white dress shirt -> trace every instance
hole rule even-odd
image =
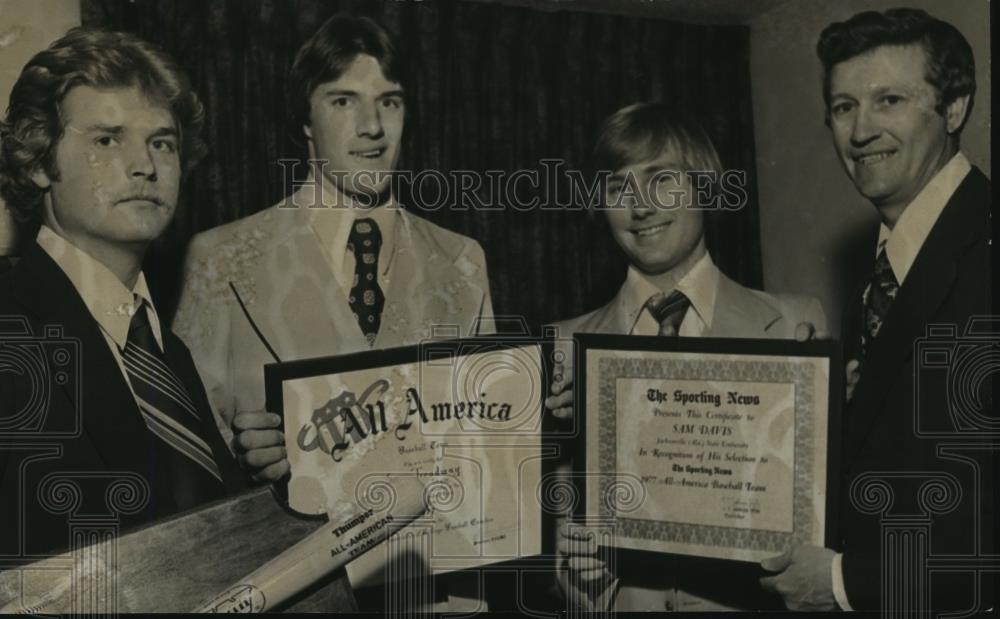
[[[653,295],[662,293],[668,295],[675,290],[684,294],[690,302],[690,306],[683,318],[678,331],[678,336],[689,337],[699,337],[711,326],[714,313],[715,299],[719,278],[719,271],[709,254],[705,253],[680,280],[673,290],[661,290],[633,266],[629,267],[621,299],[623,315],[628,317],[631,324],[630,335],[657,335],[660,327],[659,323],[647,307],[647,303]]]
[[[36,238],[37,243],[55,262],[68,278],[98,325],[127,384],[132,389],[122,358],[122,351],[126,344],[131,319],[137,309],[144,300],[148,318],[157,344],[163,351],[161,327],[144,275],[141,271],[134,287],[131,291],[103,264],[59,235],[46,225],[42,225]]]
[[[957,152],[907,206],[892,229],[882,222],[875,251],[877,256],[883,247],[898,284],[902,286],[916,257],[934,225],[955,191],[971,170],[971,164],[962,152]],[[832,568],[833,591],[837,604],[845,611],[853,610],[848,601],[843,577],[842,553],[834,556]]]
[[[372,218],[379,229],[382,239],[378,262],[378,282],[384,294],[390,284],[388,274],[396,243],[397,227],[407,224],[401,214],[401,207],[391,198],[385,203],[376,207],[363,208],[359,206],[342,203],[344,199],[320,201],[316,199],[316,183],[309,179],[297,195],[302,195],[303,206],[309,209],[309,223],[323,250],[325,259],[346,296],[352,287],[356,264],[353,252],[348,249],[348,242],[355,221],[364,218]]]
[[[919,251],[948,201],[971,170],[971,164],[960,151],[940,170],[905,209],[892,229],[882,223],[880,228],[876,254],[884,244],[889,262],[898,283],[902,285]]]

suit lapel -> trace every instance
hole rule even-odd
[[[80,400],[69,384],[59,388],[61,396],[69,399],[70,405],[67,409],[81,415],[83,434],[109,469],[132,469],[145,466],[145,442],[133,439],[145,436],[147,431],[130,390],[100,328],[70,281],[49,255],[36,244],[32,244],[13,275],[15,295],[22,304],[33,312],[37,329],[53,326],[62,328],[62,337],[75,339],[79,344]],[[50,358],[50,371],[54,374],[61,369],[53,366]],[[35,332],[35,337],[45,337],[44,333]]]
[[[586,316],[584,320],[575,319],[576,324],[570,328],[587,333],[633,334],[633,329],[641,312],[636,313],[627,311],[628,304],[625,299],[627,284],[624,284],[610,302]],[[571,338],[572,332],[560,335]]]
[[[599,309],[593,319],[593,328],[587,330],[601,333],[622,334],[632,334],[642,310],[635,312],[628,310],[626,283],[620,289],[617,295],[607,304]]]
[[[733,281],[720,272],[716,296],[712,325],[702,335],[706,337],[760,337],[775,323],[782,318],[781,312],[756,295]]]
[[[393,251],[388,265],[379,265],[380,279],[382,274],[387,273],[388,281],[380,328],[375,339],[374,348],[389,348],[403,345],[410,333],[395,333],[390,323],[391,307],[406,306],[408,315],[416,322],[416,308],[410,299],[405,298],[407,292],[424,286],[425,273],[423,261],[433,254],[412,228],[405,213],[401,213],[394,227],[394,236]]]
[[[295,243],[300,254],[304,274],[316,282],[322,301],[322,310],[313,322],[317,330],[316,337],[326,343],[325,350],[351,352],[368,349],[368,343],[350,307],[347,291],[342,289],[337,278],[326,259],[319,241],[309,226],[300,227],[295,237]]]
[[[309,357],[366,350],[368,345],[350,309],[346,293],[341,289],[309,222],[309,209],[303,205],[293,208],[275,208],[275,224],[274,239],[257,268],[257,273],[249,280],[254,282],[255,290],[245,290],[237,283],[237,288],[244,299],[253,298],[247,309],[267,340],[283,361]]]
[[[882,406],[893,380],[913,354],[914,340],[926,334],[926,328],[946,299],[956,277],[958,262],[963,252],[988,230],[982,218],[986,211],[983,206],[985,198],[980,196],[985,177],[974,168],[948,202],[921,248],[886,317],[879,335],[872,342],[869,356],[852,400],[849,424],[853,448],[846,461],[850,462],[860,448],[882,410]]]
[[[482,299],[477,299],[473,311],[452,311],[452,305],[464,302],[462,294],[450,287],[469,279],[457,268],[454,256],[435,239],[427,222],[419,221],[418,217],[401,210],[395,229],[395,249],[388,265],[388,281],[381,325],[374,346],[377,350],[414,344],[427,337],[432,337],[435,325],[449,327],[458,324],[459,337],[469,335],[465,330],[471,322],[472,313],[482,310]]]
[[[210,446],[225,482],[230,488],[238,479],[234,478],[233,459],[222,438],[206,396],[203,385],[188,351],[174,334],[168,330],[163,330],[162,335],[164,353],[170,368],[180,380],[194,403],[202,423],[203,437]]]
[[[625,297],[626,289],[624,284],[618,294],[609,304],[600,309],[596,322],[600,327],[602,332],[631,334],[636,327],[643,309],[629,311]]]

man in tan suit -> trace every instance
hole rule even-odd
[[[492,311],[484,253],[475,241],[435,225],[400,208],[393,198],[391,178],[398,160],[405,115],[405,79],[398,54],[387,32],[370,19],[337,15],[325,22],[297,53],[290,79],[296,118],[309,147],[310,175],[297,191],[272,208],[197,235],[191,245],[182,295],[174,328],[189,345],[224,434],[231,441],[242,462],[260,480],[276,481],[289,473],[279,416],[265,412],[264,367],[265,363],[413,345],[433,337],[477,335]],[[452,595],[442,584],[437,582],[434,590]]]
[[[223,429],[231,439],[237,413],[264,409],[263,367],[266,363],[411,345],[433,336],[439,327],[452,334],[473,335],[481,318],[493,315],[484,256],[477,242],[435,225],[400,208],[392,196],[390,177],[397,163],[405,113],[405,97],[398,57],[387,32],[369,19],[335,15],[299,51],[292,70],[291,85],[300,106],[296,111],[310,151],[311,173],[298,190],[271,208],[197,235],[191,243],[175,330],[189,345]],[[241,451],[264,443],[279,444],[275,436],[250,433]],[[250,463],[262,478],[276,479],[286,471],[261,467],[266,457]]]
[[[611,171],[604,207],[610,230],[631,261],[626,279],[618,294],[603,308],[557,324],[563,338],[576,332],[697,337],[794,338],[799,323],[812,323],[817,330],[825,330],[825,314],[816,299],[790,295],[774,295],[740,286],[718,270],[706,248],[704,236],[705,211],[717,208],[718,188],[706,192],[693,181],[692,170],[720,180],[723,171],[714,146],[698,123],[677,116],[661,103],[640,103],[621,109],[606,120],[595,150],[597,169]],[[560,534],[559,583],[571,604],[589,609],[693,611],[760,608],[769,602],[758,598],[757,578],[743,573],[743,566],[725,567],[716,562],[664,558],[653,561],[619,561],[616,574],[610,574],[601,560],[591,555],[597,551],[564,529]],[[566,368],[546,404],[561,419],[572,415],[571,369]],[[583,591],[604,590],[595,600]]]

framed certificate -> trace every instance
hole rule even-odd
[[[476,338],[433,342],[409,347],[267,365],[265,369],[267,408],[282,415],[291,475],[286,487],[288,507],[297,513],[343,519],[358,510],[386,508],[379,503],[393,500],[393,477],[417,477],[425,486],[430,515],[409,526],[406,537],[420,537],[414,544],[396,549],[409,566],[422,565],[435,574],[541,554],[541,510],[535,497],[543,474],[542,405],[545,389],[541,340],[526,338]],[[385,578],[408,578],[416,575],[385,567],[395,560],[391,543],[385,552],[376,550],[351,563],[348,568],[354,586],[373,584]]]
[[[837,463],[842,366],[835,343],[713,338],[675,338],[578,334],[574,392],[582,425],[575,461],[585,498],[578,512],[611,528],[615,547],[754,562],[778,554],[797,543],[824,545],[833,535],[837,480]]]

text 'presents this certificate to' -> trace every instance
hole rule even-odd
[[[616,547],[756,562],[800,543],[824,544],[828,531],[828,479],[832,479],[831,448],[831,394],[839,394],[840,382],[831,380],[835,354],[832,342],[799,343],[780,341],[579,335],[577,393],[583,403],[586,515],[613,526]]]
[[[340,521],[355,513],[362,519],[366,509],[382,510],[394,498],[393,478],[417,477],[426,487],[429,515],[408,526],[407,534],[391,539],[385,550],[379,548],[348,565],[353,585],[362,587],[385,579],[413,577],[415,556],[422,571],[443,573],[541,553],[541,511],[535,498],[541,477],[542,347],[535,341],[511,343],[472,339],[438,342],[404,348],[271,365],[266,369],[269,409],[282,413],[291,475],[287,490],[289,508],[304,514],[325,514]],[[395,569],[395,553],[409,567]]]

